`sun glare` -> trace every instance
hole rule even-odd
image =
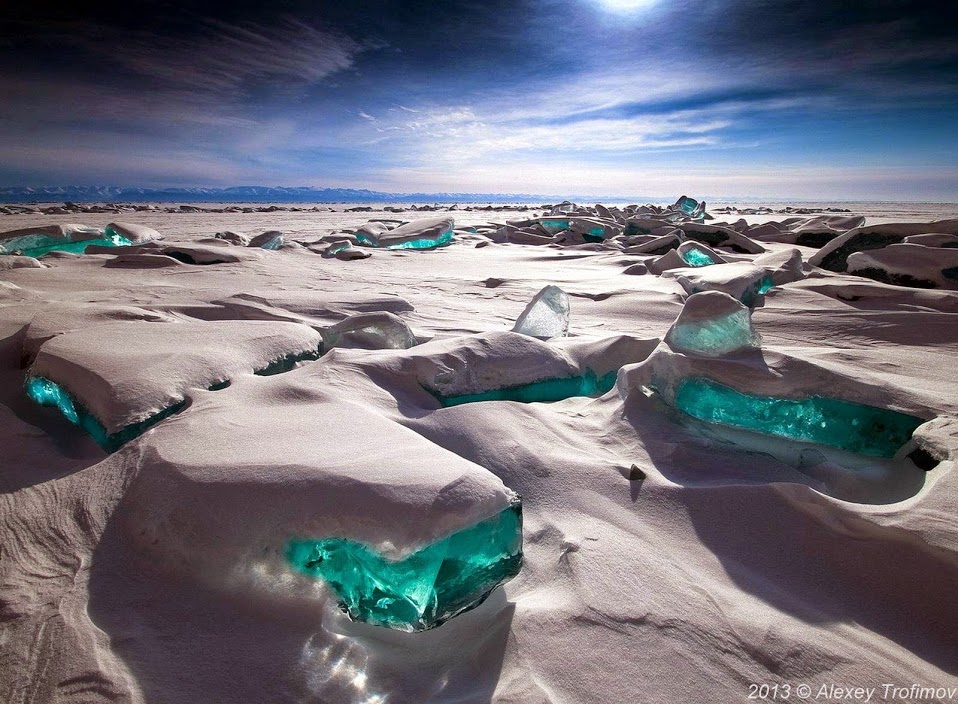
[[[627,14],[637,12],[648,8],[654,5],[657,0],[596,0],[599,7],[608,12]]]

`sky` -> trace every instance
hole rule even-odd
[[[922,200],[958,202],[958,35],[954,15],[942,2],[776,0],[455,0],[448,2],[375,0],[86,2],[66,10],[21,0],[6,0],[0,18],[0,186],[111,185],[152,187],[261,185],[365,188],[395,192],[438,192],[773,197],[844,200]]]

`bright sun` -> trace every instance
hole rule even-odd
[[[622,13],[630,13],[645,9],[655,4],[656,0],[597,0],[598,5],[603,9],[609,12]]]

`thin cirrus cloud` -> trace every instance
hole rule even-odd
[[[272,24],[232,24],[209,18],[200,30],[191,36],[166,37],[147,30],[118,32],[112,28],[88,25],[65,40],[118,65],[133,75],[156,80],[160,85],[177,89],[221,93],[243,92],[250,84],[267,81],[286,86],[307,85],[318,82],[333,74],[351,67],[357,55],[364,50],[363,45],[347,36],[319,28],[293,17],[285,17]]]

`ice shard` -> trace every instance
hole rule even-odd
[[[691,266],[698,267],[712,265],[716,263],[709,255],[697,249],[691,249],[681,254],[680,255],[685,262]]]
[[[518,574],[522,561],[522,526],[521,503],[517,497],[512,505],[492,517],[452,534],[397,560],[387,559],[365,544],[336,537],[292,540],[287,547],[287,559],[295,569],[323,580],[335,594],[342,609],[354,620],[403,631],[419,631],[436,627],[459,614],[477,606],[498,586]]]
[[[673,206],[674,209],[679,210],[686,215],[691,216],[694,214],[699,205],[698,201],[687,196],[684,195],[679,198]]]
[[[866,455],[892,457],[911,437],[913,433],[925,420],[904,413],[864,405],[840,399],[815,396],[804,398],[780,398],[747,394],[704,377],[691,377],[681,380],[675,392],[674,405],[687,414],[704,421],[743,428],[794,440],[823,444]]]
[[[537,293],[518,318],[513,328],[514,332],[542,339],[564,336],[568,333],[570,309],[569,297],[563,290],[554,285],[548,285]]]
[[[750,309],[726,293],[714,291],[695,293],[688,298],[678,318],[665,337],[666,342],[674,349],[697,356],[718,357],[740,350],[759,348],[762,339],[753,328]]]
[[[677,249],[677,253],[682,260],[689,266],[696,267],[700,267],[718,264],[727,263],[726,259],[706,245],[693,241],[685,241],[680,244]]]

